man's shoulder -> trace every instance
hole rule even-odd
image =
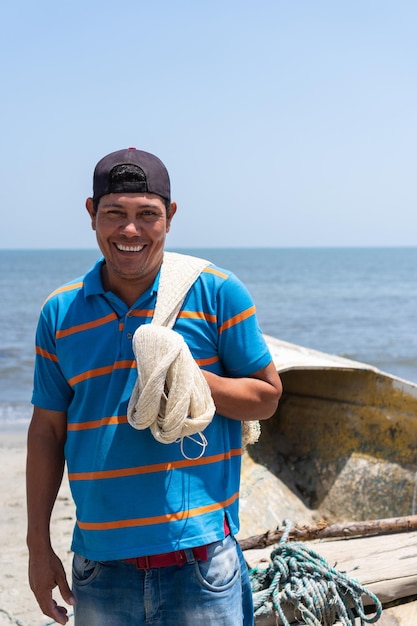
[[[226,280],[234,279],[236,278],[232,271],[226,269],[218,266],[214,264],[209,264],[203,271],[203,275],[204,273],[207,280],[211,276],[213,280],[217,279],[220,284]]]
[[[171,252],[166,251],[164,254],[164,259],[161,271],[161,275],[169,285],[175,285],[184,284],[184,286],[198,288],[208,284],[213,289],[220,288],[226,280],[227,281],[239,283],[240,282],[232,271],[218,266],[208,259],[183,253]]]
[[[50,293],[43,304],[43,307],[59,303],[71,302],[82,292],[86,292],[99,290],[101,288],[100,273],[100,268],[101,262],[99,261],[89,270],[84,275],[71,280],[65,283]]]
[[[80,277],[82,278],[75,279],[59,287],[49,294],[43,304],[43,308],[52,306],[61,302],[73,300],[76,296],[84,287],[84,277]]]
[[[246,308],[252,304],[252,298],[246,286],[233,271],[216,265],[212,263],[203,269],[190,291],[198,298],[200,294],[203,299],[209,301],[215,306],[224,306],[228,309],[238,309],[242,307]]]

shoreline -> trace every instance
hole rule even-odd
[[[0,585],[0,626],[45,626],[53,623],[50,618],[43,615],[30,589],[28,581],[28,553],[26,545],[26,499],[25,476],[27,426],[14,428],[0,428],[0,451],[2,462],[2,471],[0,477],[0,492],[2,496],[3,506],[0,521],[0,536],[2,540],[1,563],[2,575]],[[54,508],[51,523],[51,535],[54,549],[64,565],[70,583],[71,569],[72,555],[70,548],[75,515],[67,478],[65,475]],[[55,591],[54,596],[58,599],[59,591]],[[72,607],[68,607],[70,613]]]

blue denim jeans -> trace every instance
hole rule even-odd
[[[246,565],[239,547],[231,535],[223,540],[210,545],[208,549],[209,560],[196,562],[191,550],[187,562],[180,567],[175,565],[156,569],[138,570],[134,564],[118,561],[95,562],[74,554],[73,567],[73,592],[76,599],[75,614],[75,626],[195,626],[199,624],[206,626],[253,626],[254,621],[251,589]]]

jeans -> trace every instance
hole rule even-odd
[[[75,613],[75,626],[199,626],[253,626],[254,621],[251,589],[246,565],[239,547],[231,535],[223,540],[210,545],[208,549],[209,560],[205,561],[195,561],[192,551],[187,551],[189,561],[180,567],[176,565],[146,570],[138,570],[135,565],[121,561],[110,561],[102,562],[90,561],[79,555],[74,555],[73,566],[73,592],[76,599]]]

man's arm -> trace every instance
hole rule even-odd
[[[29,551],[29,580],[31,588],[43,613],[61,624],[66,624],[68,620],[66,608],[57,605],[52,596],[52,591],[57,585],[65,602],[71,605],[74,601],[62,563],[52,548],[50,540],[50,517],[62,479],[64,467],[64,447],[66,436],[66,413],[51,411],[35,407],[28,434],[27,465],[27,502],[28,524],[27,543]]]
[[[202,370],[208,384],[209,384],[217,412],[226,417],[242,421],[268,419],[274,414],[282,393],[282,384],[273,362],[248,377],[235,378],[223,377],[207,371]]]

